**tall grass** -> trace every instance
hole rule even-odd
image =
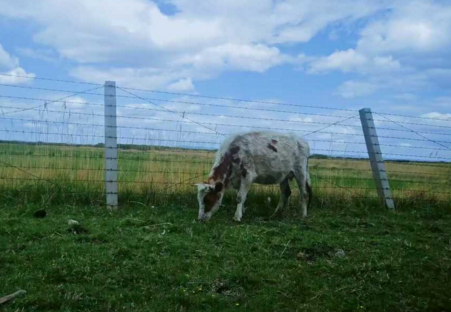
[[[0,148],[0,201],[48,204],[73,204],[104,205],[104,164],[102,147],[80,146],[63,146],[39,144],[1,143]],[[148,147],[144,150],[139,148],[134,149],[130,146],[119,151],[119,197],[121,203],[139,203],[145,205],[162,205],[175,204],[196,205],[195,187],[191,184],[203,181],[210,171],[214,157],[213,151]],[[310,170],[314,194],[313,207],[341,206],[344,208],[350,205],[357,206],[379,205],[377,195],[368,160],[346,159],[310,159]],[[451,164],[427,163],[387,162],[387,169],[391,182],[392,192],[398,206],[448,206],[451,202],[449,187],[451,183]],[[254,185],[248,200],[256,205],[276,206],[279,194],[277,186],[262,186]],[[291,207],[295,207],[299,199],[297,188],[293,183],[294,195],[291,201]],[[234,195],[231,191],[225,198],[225,204],[234,202]]]

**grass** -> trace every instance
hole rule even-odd
[[[53,206],[3,204],[0,208],[0,296],[24,288],[29,293],[3,306],[1,311],[392,311],[451,311],[451,209],[431,207],[401,209],[393,214],[376,206],[344,207],[337,205],[312,209],[309,217],[304,220],[292,208],[281,218],[267,220],[273,209],[252,202],[241,224],[232,223],[233,206],[226,206],[208,223],[194,222],[198,211],[191,205],[181,205],[148,207],[127,205],[112,214],[102,207],[61,205]],[[76,219],[87,232],[75,231],[66,224],[68,219]],[[35,219],[32,213],[43,208],[47,210],[47,218]]]
[[[211,168],[214,153],[205,151],[150,148],[143,150],[120,150],[119,155],[119,190],[120,210],[111,214],[104,208],[103,149],[94,147],[9,144],[0,145],[0,297],[24,288],[29,293],[2,306],[3,311],[388,311],[451,311],[451,216],[449,188],[451,164],[386,162],[398,211],[390,213],[381,207],[376,195],[368,161],[345,159],[310,159],[314,197],[309,217],[303,220],[296,212],[298,197],[295,191],[289,208],[281,218],[269,219],[277,204],[279,194],[276,187],[253,187],[247,202],[248,209],[241,224],[232,223],[235,198],[233,192],[227,193],[222,210],[208,223],[196,223],[197,201],[192,183],[202,181]],[[33,212],[44,208],[49,215],[42,219],[33,218]],[[79,220],[82,227],[70,228],[67,219]]]
[[[44,206],[64,204],[100,206],[104,205],[104,193],[103,148],[86,146],[66,146],[35,144],[1,143],[0,148],[0,202],[15,204],[19,202],[23,204],[36,203]],[[136,202],[148,205],[196,204],[195,188],[191,184],[203,181],[210,171],[215,153],[210,151],[136,146],[133,150],[128,145],[128,149],[119,150],[119,194],[120,202],[126,205]],[[345,206],[372,205],[377,196],[368,160],[346,159],[310,159],[310,169],[316,206],[327,206],[339,202]],[[451,182],[451,163],[413,163],[387,162],[386,164],[395,201],[398,206],[421,207],[425,204],[439,207],[450,205],[451,199],[449,189]],[[269,196],[277,203],[278,187],[264,187],[254,186],[251,191],[254,200],[264,203]],[[298,189],[293,185],[294,191]]]

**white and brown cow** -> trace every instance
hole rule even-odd
[[[230,136],[224,141],[217,152],[215,161],[207,181],[201,184],[196,184],[198,188],[199,214],[198,220],[207,221],[219,209],[225,190],[232,187],[237,190],[237,207],[234,220],[240,222],[243,214],[246,197],[252,183],[265,184],[279,184],[281,192],[280,200],[275,212],[286,207],[291,192],[288,180],[295,178],[300,189],[301,204],[303,216],[307,216],[307,208],[312,195],[308,170],[308,158],[310,151],[308,143],[292,134],[283,134],[272,132],[249,132]]]

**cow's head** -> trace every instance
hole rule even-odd
[[[196,184],[198,191],[199,212],[198,217],[198,221],[207,221],[211,218],[212,214],[216,212],[219,208],[223,197],[224,191],[224,184],[221,182],[217,182],[214,184],[210,184],[206,183]]]

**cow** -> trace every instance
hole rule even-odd
[[[291,134],[284,134],[273,132],[247,132],[230,136],[222,143],[216,155],[214,164],[206,182],[197,184],[199,208],[198,221],[208,221],[219,208],[226,190],[230,188],[237,190],[237,207],[234,218],[236,222],[241,222],[244,210],[244,205],[247,195],[252,183],[267,185],[279,184],[281,193],[279,202],[274,214],[286,207],[291,193],[289,181],[295,179],[300,190],[301,209],[303,217],[307,217],[307,211],[312,195],[312,191],[308,169],[308,160],[310,149],[306,141]]]

